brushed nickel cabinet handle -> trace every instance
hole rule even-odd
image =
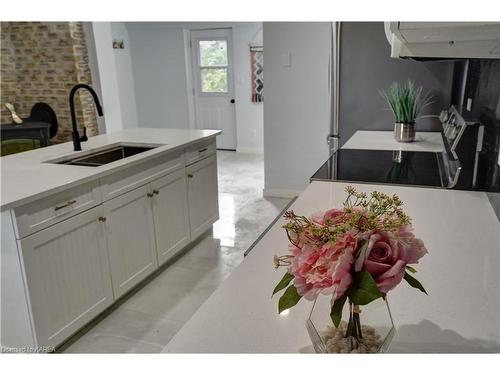
[[[99,222],[106,222],[106,217],[99,216],[101,217],[98,218]]]
[[[77,202],[75,201],[77,200],[71,200],[66,203],[62,205],[58,206],[55,207],[54,210],[57,211],[64,208],[69,206]]]
[[[159,191],[157,190],[153,190],[153,194],[159,195]]]
[[[195,176],[192,174],[188,174],[187,176],[188,178],[192,178]]]
[[[153,197],[154,194],[152,193],[147,193],[147,197]]]

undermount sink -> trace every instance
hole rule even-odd
[[[107,164],[119,160],[159,147],[159,145],[151,146],[116,145],[108,148],[99,150],[85,155],[81,155],[71,158],[67,158],[50,161],[47,162],[51,163],[70,165],[95,167]]]

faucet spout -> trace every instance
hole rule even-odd
[[[74,101],[74,97],[76,93],[80,88],[85,89],[90,92],[93,98],[96,109],[99,116],[103,116],[103,111],[98,97],[95,91],[89,86],[85,84],[76,84],[71,90],[69,96],[69,102],[71,114],[72,126],[72,136],[74,147],[74,151],[81,151],[81,142],[87,141],[86,130],[84,126],[83,130],[85,134],[81,137],[78,131],[77,125],[75,108]]]

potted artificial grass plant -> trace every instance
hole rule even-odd
[[[386,91],[381,92],[395,118],[394,131],[394,136],[397,142],[412,142],[415,138],[415,121],[419,118],[419,114],[423,108],[432,103],[430,92],[423,93],[423,86],[416,87],[413,81],[408,80],[402,83],[393,82]]]

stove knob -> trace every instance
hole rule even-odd
[[[445,110],[441,111],[441,112],[439,116],[440,121],[443,123],[447,121],[449,116],[447,111]]]

